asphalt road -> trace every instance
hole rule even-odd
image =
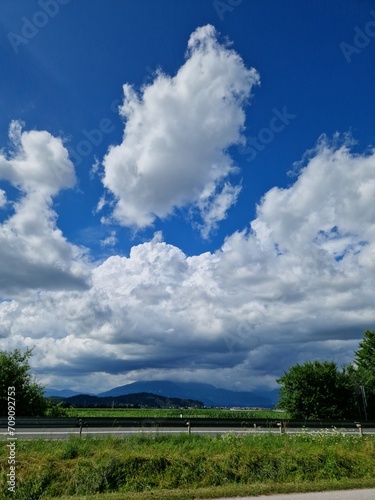
[[[355,490],[345,490],[326,492],[302,493],[284,494],[250,497],[241,497],[221,499],[215,499],[218,500],[249,500],[253,499],[262,500],[375,500],[375,489],[357,489]]]
[[[151,434],[173,434],[188,433],[188,427],[135,427],[131,428],[119,427],[82,427],[82,436],[100,436],[109,435],[124,436],[134,434],[146,433]],[[37,439],[41,438],[48,439],[65,439],[71,436],[79,436],[81,430],[77,427],[55,428],[47,428],[30,427],[26,428],[16,428],[15,437],[19,439]],[[254,434],[266,434],[271,433],[276,434],[280,433],[279,429],[244,429],[225,427],[218,428],[214,427],[210,428],[204,427],[191,427],[191,434],[202,434],[213,435],[231,432],[235,434],[249,435]],[[5,428],[0,428],[0,439],[4,440],[11,439]],[[345,430],[345,434],[359,435],[358,429],[354,428]],[[291,428],[287,430],[287,434],[293,434],[302,433],[301,429],[295,429]],[[375,428],[365,430],[365,434],[375,434]],[[317,432],[317,429],[307,429],[302,432]],[[330,430],[325,432],[334,432]],[[375,500],[375,496],[371,499]]]

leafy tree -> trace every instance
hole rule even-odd
[[[367,378],[375,378],[375,331],[366,330],[364,334],[363,340],[359,344],[359,349],[355,353],[355,364],[357,365],[358,369],[362,371],[364,376],[365,374]]]
[[[367,404],[367,415],[369,419],[375,418],[375,331],[366,330],[363,339],[359,344],[359,348],[355,353],[355,358],[354,362],[357,367],[357,384],[364,387]]]
[[[39,416],[44,415],[47,405],[44,396],[44,388],[37,383],[33,378],[30,373],[29,359],[32,353],[32,349],[28,349],[23,354],[18,348],[12,352],[0,351],[0,416],[6,416],[8,412],[8,388],[14,388],[15,410],[17,416]]]
[[[68,409],[65,407],[64,402],[54,403],[51,399],[47,399],[47,408],[45,414],[45,416],[54,418],[55,417],[66,417],[70,414],[68,414]]]
[[[353,417],[354,411],[354,407],[353,392],[351,387],[347,369],[339,371],[335,363],[327,361],[315,361],[293,366],[281,377],[277,381],[281,386],[279,402],[277,407],[284,408],[294,419],[336,419]]]

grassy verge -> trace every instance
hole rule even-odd
[[[16,494],[7,494],[6,475],[9,469],[7,462],[7,449],[5,443],[0,447],[0,498],[12,497],[17,500],[35,500],[47,498],[92,498],[96,494],[100,494],[100,500],[138,499],[175,499],[211,498],[223,496],[251,495],[275,492],[307,491],[338,488],[375,486],[375,438],[370,436],[327,435],[320,433],[292,436],[259,435],[255,434],[241,437],[229,433],[215,437],[183,434],[171,436],[161,435],[156,436],[142,435],[123,438],[72,438],[60,441],[18,441],[16,450],[17,460]]]
[[[314,492],[350,489],[375,488],[375,479],[361,480],[323,481],[315,482],[293,483],[264,484],[262,483],[250,485],[235,484],[226,486],[206,488],[199,488],[195,490],[188,489],[162,490],[152,492],[152,500],[196,500],[239,497],[248,496],[257,496],[261,495]],[[150,491],[139,493],[126,493],[126,497],[121,493],[110,493],[99,495],[89,495],[74,497],[75,500],[150,500]],[[70,496],[59,497],[59,500],[67,500],[73,498]]]

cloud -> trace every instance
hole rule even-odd
[[[258,210],[257,225],[263,229],[263,244],[276,244],[282,249],[303,252],[310,243],[333,257],[339,257],[348,252],[347,258],[356,254],[355,248],[359,245],[367,245],[374,237],[375,208],[370,202],[375,194],[374,153],[367,156],[351,156],[347,144],[335,150],[330,147],[327,139],[323,137],[295,184],[289,189],[274,188],[266,194]]]
[[[55,224],[57,216],[52,208],[53,198],[61,189],[72,187],[75,183],[74,168],[61,141],[45,131],[22,132],[20,122],[11,122],[9,137],[12,143],[12,151],[6,156],[4,152],[0,152],[0,178],[7,181],[19,190],[20,198],[12,203],[13,213],[8,213],[6,219],[0,226],[0,295],[4,296],[28,289],[45,288],[49,289],[72,288],[85,288],[89,272],[84,256],[85,250],[69,243]],[[5,193],[0,199],[5,199]]]
[[[104,246],[114,247],[117,243],[118,239],[117,241],[116,231],[111,231],[110,235],[100,241],[101,246],[106,247]]]
[[[227,211],[232,205],[236,203],[239,194],[241,190],[241,186],[233,186],[227,183],[226,182],[220,192],[216,191],[215,186],[207,186],[206,190],[201,194],[197,202],[197,205],[204,223],[201,226],[201,233],[204,238],[207,238],[212,230],[217,227],[217,223],[227,217]]]
[[[242,132],[245,120],[244,108],[247,103],[254,85],[259,84],[259,76],[255,69],[247,69],[237,53],[218,42],[217,33],[213,26],[208,25],[197,29],[189,38],[186,61],[172,78],[160,71],[153,82],[143,88],[139,94],[128,84],[124,85],[124,101],[120,111],[126,122],[122,144],[111,147],[103,162],[104,168],[103,184],[112,192],[116,199],[113,217],[124,226],[142,228],[152,225],[156,218],[164,219],[182,207],[195,207],[204,222],[200,225],[203,236],[207,237],[216,224],[225,218],[228,210],[237,198],[241,186],[231,184],[229,177],[238,171],[227,151],[230,146],[243,141]]]
[[[6,192],[4,190],[0,189],[0,208],[6,207],[5,206],[7,202]]]
[[[0,158],[0,176],[25,192],[37,192],[47,196],[57,194],[61,189],[73,187],[76,181],[74,168],[68,157],[68,153],[61,140],[44,131],[36,131],[22,132],[22,123],[14,120],[9,127],[9,135],[13,148],[8,158],[1,153]]]
[[[374,297],[375,213],[373,206],[375,190],[375,152],[355,156],[345,144],[339,148],[322,139],[310,155],[293,185],[284,189],[275,187],[266,193],[257,208],[257,216],[246,230],[228,236],[223,246],[215,252],[188,256],[179,248],[163,241],[161,233],[156,233],[151,241],[132,247],[129,257],[113,256],[93,268],[91,287],[81,292],[68,290],[29,292],[10,301],[0,302],[0,336],[5,347],[36,346],[33,364],[45,383],[93,392],[136,380],[148,379],[209,380],[219,386],[246,389],[275,385],[275,379],[290,365],[310,359],[333,359],[340,363],[349,363],[364,329],[375,327]]]

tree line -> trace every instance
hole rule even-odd
[[[292,366],[285,374],[276,381],[282,386],[279,393],[278,407],[284,409],[294,419],[338,420],[343,419],[375,420],[375,331],[366,330],[357,350],[352,364],[339,368],[334,361],[310,361]]]

